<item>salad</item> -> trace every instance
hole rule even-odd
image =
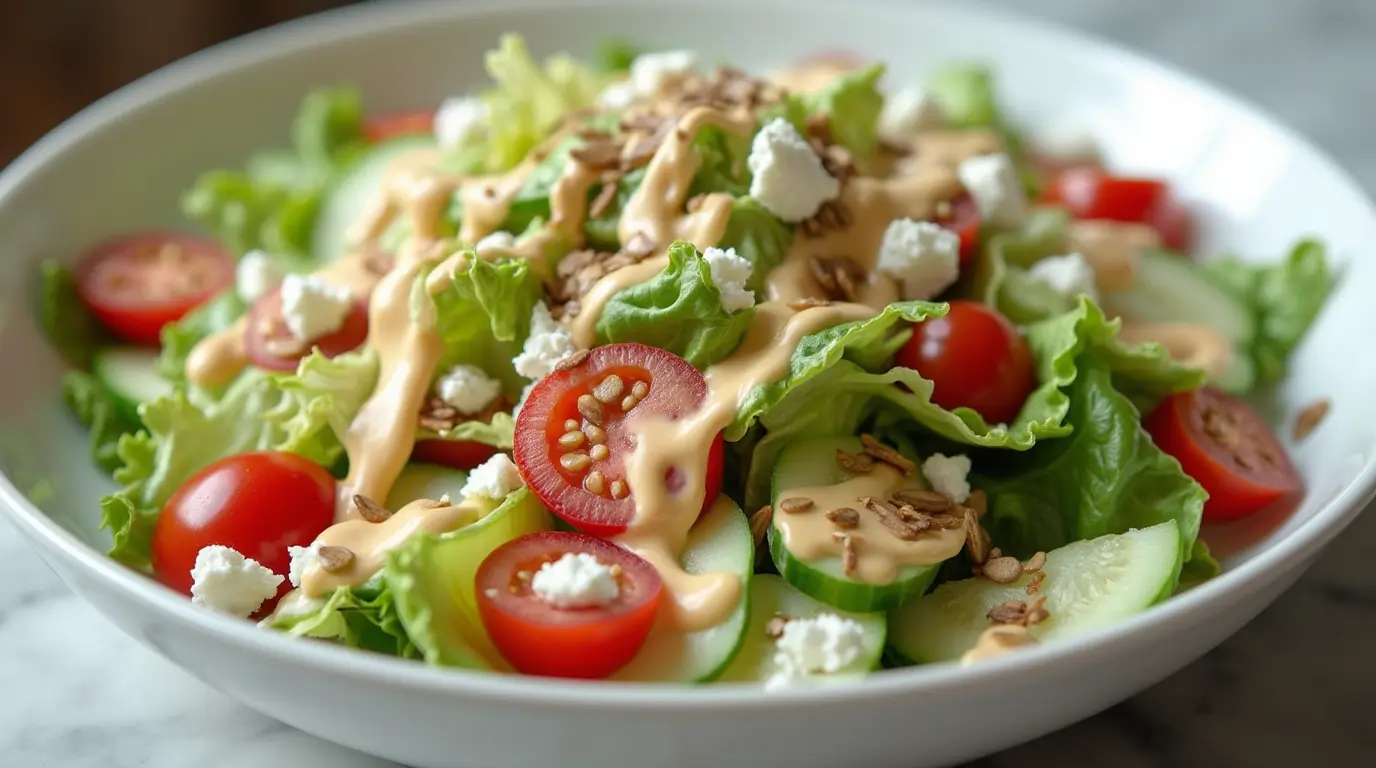
[[[985,659],[1107,626],[1218,573],[1200,527],[1295,506],[1302,481],[1273,430],[1240,398],[1276,380],[1333,286],[1323,244],[1306,238],[1268,266],[1228,258],[1195,260],[1191,214],[1163,180],[1114,175],[1087,136],[1024,134],[1001,113],[989,70],[957,61],[921,77],[839,54],[817,55],[764,78],[704,62],[694,53],[609,44],[596,64],[561,55],[538,62],[514,34],[486,56],[492,86],[413,114],[373,114],[347,86],[306,94],[286,145],[200,177],[182,199],[188,231],[136,231],[99,243],[73,267],[44,264],[41,308],[48,335],[71,364],[62,396],[89,433],[92,456],[119,488],[100,501],[113,557],[209,609],[252,620],[269,630],[439,665],[557,677],[675,682],[752,681],[771,688],[849,681],[886,666]]]

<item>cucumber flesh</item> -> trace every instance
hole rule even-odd
[[[381,193],[384,177],[390,164],[399,156],[409,152],[434,148],[436,144],[433,138],[428,136],[405,136],[381,142],[362,155],[326,192],[313,230],[312,243],[313,254],[319,263],[330,263],[348,252],[346,236],[349,229],[376,200]],[[390,229],[383,241],[395,240],[395,233]]]
[[[730,665],[718,679],[722,682],[767,682],[780,670],[775,658],[775,639],[770,636],[769,622],[776,617],[786,619],[804,619],[831,614],[854,620],[863,628],[863,652],[853,664],[835,673],[810,675],[805,683],[823,685],[831,683],[854,681],[879,667],[887,632],[884,615],[879,613],[862,614],[839,611],[796,590],[780,577],[768,574],[761,574],[754,577],[750,597],[750,617],[742,648]]]
[[[158,372],[159,352],[154,349],[139,347],[111,347],[99,350],[93,358],[93,373],[121,411],[137,421],[139,404],[157,399],[171,393],[173,385]]]
[[[438,500],[447,494],[454,503],[459,503],[463,497],[462,490],[467,481],[467,473],[442,466],[418,463],[407,464],[389,491],[386,503],[389,509],[396,510],[409,503],[421,499]]]
[[[1111,625],[1142,611],[1170,595],[1181,571],[1182,557],[1178,527],[1173,520],[1152,527],[1072,543],[1048,553],[1038,596],[1044,596],[1049,619],[1029,629],[1037,640],[1049,641],[1081,634]],[[930,594],[889,614],[890,643],[899,654],[914,662],[927,663],[959,659],[991,624],[986,615],[991,608],[1011,600],[1029,603],[1035,598],[1026,593],[1027,575],[1006,586],[979,577],[944,584]]]
[[[612,676],[613,680],[680,682],[688,683],[712,681],[729,665],[741,646],[746,631],[755,557],[754,542],[746,516],[733,502],[721,495],[718,502],[693,526],[680,561],[688,573],[726,572],[738,574],[741,580],[741,599],[735,611],[722,623],[701,631],[687,633],[657,628],[652,632],[645,645],[631,662]]]
[[[1244,347],[1256,336],[1255,319],[1247,303],[1193,261],[1167,252],[1148,249],[1142,252],[1139,273],[1131,289],[1102,295],[1102,307],[1112,316],[1121,316],[1131,323],[1188,323],[1208,326],[1225,335],[1237,346]]]
[[[940,564],[903,567],[889,584],[874,584],[845,576],[840,556],[806,560],[799,558],[787,549],[782,531],[778,525],[781,515],[776,514],[769,531],[770,552],[777,570],[791,585],[815,599],[842,610],[861,613],[891,609],[924,592],[938,573]],[[852,437],[824,437],[797,441],[786,447],[781,453],[773,475],[773,504],[777,511],[783,495],[794,489],[832,485],[851,479],[852,475],[839,467],[836,461],[837,449],[855,453],[862,451],[859,439]],[[822,509],[805,514],[823,514]]]

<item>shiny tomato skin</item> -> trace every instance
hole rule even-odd
[[[299,354],[279,354],[269,349],[272,337],[287,337],[289,333],[281,319],[281,304],[280,289],[275,289],[261,296],[249,310],[245,332],[245,349],[251,361],[260,368],[273,371],[295,371],[301,359],[309,355],[313,348],[317,348],[327,357],[334,357],[356,349],[366,341],[368,333],[368,306],[366,301],[356,301],[339,330],[300,346],[304,351]],[[265,324],[275,329],[270,335],[263,330]]]
[[[980,243],[980,229],[981,221],[977,205],[969,195],[962,195],[951,202],[951,214],[949,218],[939,222],[942,227],[960,236],[960,265],[962,272],[973,263],[979,251]]]
[[[1167,183],[1158,179],[1115,176],[1096,166],[1081,166],[1067,169],[1056,176],[1044,193],[1044,201],[1065,206],[1077,219],[1086,220],[1102,219],[1128,223],[1142,223],[1153,227],[1161,235],[1163,244],[1171,250],[1187,252],[1191,244],[1193,226],[1192,217],[1180,202],[1175,199]]]
[[[1297,501],[1304,488],[1300,476],[1277,437],[1260,416],[1242,401],[1210,387],[1169,396],[1144,419],[1144,426],[1159,448],[1179,461],[1184,472],[1196,480],[1210,494],[1203,511],[1205,522],[1224,522],[1239,519],[1288,501]]]
[[[589,452],[588,442],[574,449],[561,447],[558,441],[566,433],[566,421],[581,421],[576,401],[613,373],[623,380],[628,391],[636,381],[648,384],[648,394],[634,406],[634,415],[645,414],[672,420],[682,418],[700,407],[707,395],[706,379],[690,363],[668,351],[636,343],[617,343],[591,349],[581,363],[556,371],[535,384],[517,416],[513,456],[529,489],[556,515],[579,530],[601,536],[612,536],[624,531],[636,512],[634,497],[629,495],[613,498],[609,489],[614,480],[625,482],[624,460],[634,449],[633,437],[619,404],[607,405],[604,426],[609,457],[592,463],[581,471],[569,471],[559,461],[571,452]],[[707,448],[702,509],[710,507],[721,487],[723,445],[719,433]],[[581,483],[595,469],[604,477],[604,492],[590,493]],[[685,485],[672,467],[665,478],[671,493]]]
[[[480,465],[499,451],[497,447],[476,441],[456,440],[449,440],[437,438],[428,438],[417,441],[412,452],[412,459],[418,462],[442,466],[462,471],[468,471]]]
[[[214,544],[229,547],[285,577],[290,572],[289,546],[309,546],[323,530],[334,522],[335,480],[324,468],[299,455],[281,452],[256,452],[229,456],[202,469],[180,486],[162,508],[152,534],[152,565],[158,580],[177,591],[189,595],[192,584],[191,572],[200,549]],[[279,596],[291,588],[284,580]]]
[[[1030,350],[1015,326],[994,309],[974,301],[952,301],[947,316],[929,319],[914,326],[913,334],[895,356],[895,365],[912,369],[934,383],[932,402],[948,410],[963,406],[973,409],[991,424],[1012,422],[1037,383]]]
[[[474,577],[480,617],[494,645],[515,668],[524,674],[577,679],[603,679],[633,660],[653,628],[663,585],[654,567],[636,555],[610,542],[582,533],[554,531],[531,534],[507,543],[488,555]],[[620,565],[617,581],[621,593],[607,606],[556,608],[531,591],[531,580],[517,575],[537,573],[543,563],[555,561],[567,553],[588,553],[606,565]]]
[[[121,339],[138,344],[157,344],[162,327],[178,320],[191,310],[233,283],[234,263],[229,253],[213,241],[193,235],[169,231],[144,231],[107,240],[89,251],[75,270],[76,290],[84,304],[100,323]]]
[[[381,114],[365,118],[363,125],[365,139],[370,143],[377,143],[404,136],[432,134],[434,130],[434,112],[416,110]]]

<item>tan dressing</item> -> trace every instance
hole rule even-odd
[[[1137,324],[1124,322],[1120,329],[1119,339],[1130,346],[1151,342],[1160,343],[1174,361],[1186,366],[1203,369],[1213,381],[1222,376],[1233,362],[1234,350],[1229,338],[1215,329],[1205,325],[1181,323]]]
[[[1094,271],[1096,285],[1101,292],[1107,293],[1124,291],[1131,288],[1139,272],[1142,249],[1162,246],[1159,234],[1147,225],[1103,220],[1075,221],[1070,228],[1069,237],[1073,250],[1081,255]]]
[[[895,580],[903,567],[935,565],[959,554],[965,542],[963,528],[951,529],[933,528],[914,540],[902,540],[884,527],[877,515],[864,507],[861,498],[887,499],[901,489],[925,489],[925,485],[915,477],[906,477],[888,464],[877,464],[872,471],[834,485],[791,489],[781,492],[780,499],[800,498],[812,501],[812,507],[804,512],[787,513],[776,509],[773,519],[790,551],[802,560],[817,560],[830,557],[840,558],[843,553],[843,542],[832,534],[843,533],[851,538],[856,556],[854,579],[871,584],[888,584]],[[848,507],[859,512],[859,522],[854,528],[843,531],[826,518],[827,511]]]
[[[932,129],[920,132],[913,139],[910,146],[912,154],[909,160],[900,165],[916,163],[925,166],[937,165],[955,169],[966,160],[980,156],[1000,153],[1004,151],[1003,141],[997,133],[987,130]]]
[[[767,78],[771,83],[794,93],[803,95],[820,92],[833,84],[835,80],[860,68],[863,64],[858,59],[819,56],[771,74]]]
[[[1038,641],[1030,633],[1025,626],[1011,624],[1009,625],[996,625],[988,628],[982,633],[974,646],[963,654],[961,661],[962,666],[966,666],[1006,655],[1019,649],[1036,645]]]

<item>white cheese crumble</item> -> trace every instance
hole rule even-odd
[[[575,352],[571,334],[553,318],[544,302],[540,302],[533,308],[530,326],[530,333],[523,346],[523,350],[513,360],[513,365],[517,373],[528,379],[539,380],[550,374],[558,363]]]
[[[204,606],[215,611],[241,617],[249,617],[267,600],[274,596],[284,578],[227,546],[211,545],[200,550],[191,573],[193,580],[191,589],[192,603]]]
[[[478,240],[474,247],[478,255],[482,258],[487,259],[493,251],[509,251],[515,247],[516,239],[514,235],[505,231],[496,231]]]
[[[957,173],[960,180],[978,207],[982,221],[996,227],[1010,228],[1016,226],[1023,217],[1026,202],[1017,172],[1010,158],[1005,153],[979,156],[967,159],[958,166]]]
[[[252,303],[281,283],[285,275],[284,271],[269,254],[261,250],[251,250],[240,259],[236,268],[236,292],[245,302]]]
[[[795,222],[804,220],[814,215],[824,202],[836,197],[840,191],[839,181],[826,171],[819,156],[790,123],[782,118],[776,118],[766,125],[754,136],[747,162],[752,178],[749,192],[769,211],[785,221]]]
[[[300,587],[305,572],[317,562],[321,543],[317,541],[306,547],[288,546],[288,553],[291,558],[288,577],[292,587]]]
[[[934,490],[950,498],[957,503],[964,503],[970,497],[971,489],[967,478],[971,468],[971,461],[968,455],[962,454],[949,457],[940,453],[929,456],[923,463],[921,469],[923,475]]]
[[[435,390],[441,399],[464,415],[473,415],[487,407],[501,394],[502,384],[490,376],[482,369],[473,365],[461,364],[453,367],[437,380]]]
[[[1083,294],[1097,301],[1098,297],[1093,267],[1078,252],[1063,255],[1047,257],[1035,263],[1028,271],[1028,277],[1044,284],[1062,296],[1073,298]]]
[[[488,107],[481,99],[469,96],[458,96],[445,99],[435,113],[434,128],[437,143],[443,148],[456,148],[466,146],[483,138],[487,129]]]
[[[353,305],[353,298],[347,289],[333,285],[316,276],[291,274],[281,281],[281,307],[284,320],[291,334],[300,341],[308,342],[337,331],[341,328]]]
[[[877,264],[878,270],[900,281],[904,300],[925,300],[933,299],[955,282],[959,275],[960,239],[958,235],[932,222],[906,219],[893,220],[886,230],[881,243]]]
[[[510,493],[522,487],[524,482],[517,467],[505,453],[498,453],[471,471],[461,491],[464,498],[481,497],[496,500],[500,500]]]
[[[628,81],[610,83],[602,90],[597,99],[597,105],[603,109],[612,110],[622,110],[628,107],[636,101],[638,96],[635,84]]]
[[[632,62],[630,69],[630,81],[636,93],[645,96],[654,96],[666,83],[693,73],[697,65],[697,55],[694,51],[679,50],[648,53],[637,56]]]
[[[855,620],[827,612],[813,617],[788,620],[783,626],[782,633],[777,640],[773,659],[776,670],[765,683],[767,690],[783,687],[816,674],[832,674],[843,670],[858,661],[865,651],[863,627]]]
[[[538,597],[556,608],[568,609],[605,606],[615,601],[620,595],[619,585],[610,567],[589,553],[567,553],[555,561],[545,563],[531,578],[531,591]]]
[[[939,125],[942,120],[940,110],[935,100],[922,86],[913,84],[904,87],[890,94],[885,98],[878,124],[878,131],[881,138],[896,143],[905,143],[912,140],[915,134],[924,129]]]
[[[703,253],[703,258],[707,263],[712,281],[720,293],[722,306],[728,312],[735,312],[755,305],[755,295],[745,287],[753,272],[753,264],[737,254],[733,248],[724,249],[709,247]]]
[[[1031,143],[1038,153],[1061,163],[1094,162],[1099,160],[1099,150],[1093,135],[1082,127],[1068,122],[1062,122],[1048,125],[1037,131],[1031,136]]]

